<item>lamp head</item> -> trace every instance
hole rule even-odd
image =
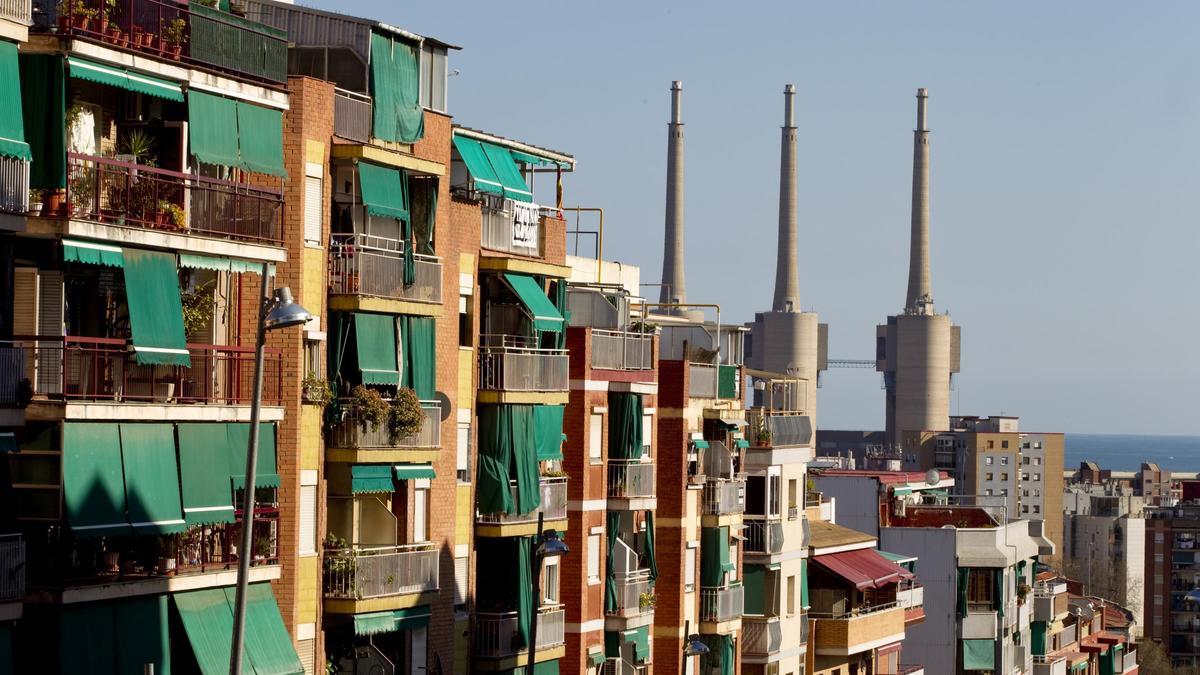
[[[561,539],[556,530],[552,529],[546,529],[542,535],[542,541],[538,547],[538,553],[543,556],[561,556],[569,553],[569,548],[565,541]]]
[[[690,635],[685,642],[684,653],[687,657],[698,656],[710,653],[710,648],[700,639],[699,635]]]
[[[264,328],[268,331],[306,323],[313,318],[312,314],[293,301],[289,287],[282,287],[276,289],[268,306],[264,321]]]

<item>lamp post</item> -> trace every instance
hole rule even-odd
[[[253,522],[255,503],[256,466],[258,453],[265,343],[265,332],[306,323],[313,318],[309,312],[292,300],[290,289],[286,287],[276,289],[272,297],[268,297],[268,264],[263,262],[261,270],[260,307],[258,315],[249,437],[246,461],[241,538],[239,557],[230,663],[230,675],[241,675],[249,569],[252,548]]]
[[[545,557],[560,556],[569,553],[569,546],[561,539],[556,530],[552,529],[543,531],[544,513],[539,510],[537,531],[539,532],[536,539],[537,545],[531,562],[532,566],[532,581],[531,617],[528,650],[528,666],[526,670],[526,674],[532,674],[535,664],[537,621],[540,604],[540,575],[543,561]]]
[[[684,634],[685,638],[682,653],[682,657],[680,675],[686,675],[687,669],[687,658],[695,656],[700,656],[709,653],[710,649],[697,635],[690,635],[690,621],[685,620],[685,627]]]

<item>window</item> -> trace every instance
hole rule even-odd
[[[1040,497],[1041,493],[1040,489],[1036,488],[1032,490],[1034,498],[1035,497]]]
[[[985,446],[989,449],[993,449],[994,447],[994,441],[992,440],[988,440]]]
[[[993,490],[991,489],[986,489],[985,491],[985,495],[987,496],[991,496],[993,494]]]
[[[734,567],[731,571],[727,573],[727,582],[738,581],[738,570],[741,566],[738,555],[738,547],[739,545],[737,541],[730,541],[729,548],[729,555]]]
[[[652,441],[652,432],[654,425],[654,415],[643,415],[643,441],[642,458],[648,458],[651,456]]]
[[[1023,513],[1027,513],[1029,512],[1029,508],[1028,505],[1022,505],[1022,511]]]
[[[307,675],[313,675],[316,673],[315,666],[315,639],[311,638],[303,640],[297,640],[297,653],[300,659],[304,674]]]
[[[1002,440],[1001,443],[1001,448],[1005,449],[1009,448],[1009,441],[1007,440]]]
[[[459,409],[467,414],[460,417],[457,423],[456,444],[457,459],[456,464],[456,474],[458,482],[467,483],[471,482],[471,471],[470,450],[472,433],[469,409]]]
[[[1039,473],[1034,473],[1033,476],[1033,480],[1036,481],[1041,481],[1042,479],[1041,474]]]
[[[447,63],[447,49],[427,42],[422,44],[420,58],[420,101],[422,106],[440,112],[445,112],[447,108],[447,82],[448,78]]]
[[[557,605],[559,601],[559,565],[560,557],[556,556],[549,556],[544,559],[543,566],[543,604],[550,605]]]
[[[968,572],[968,586],[967,593],[968,609],[974,611],[992,611],[994,607],[993,598],[995,584],[994,580],[996,571],[992,569],[982,569],[970,568]]]
[[[300,529],[298,546],[300,555],[314,555],[318,552],[316,546],[317,536],[317,522],[316,515],[317,485],[300,486],[300,494],[299,515]]]
[[[1035,514],[1039,514],[1040,512],[1040,505],[1033,505],[1033,513]]]
[[[991,472],[986,472],[985,475],[985,481],[992,481],[993,479],[993,473]]]
[[[428,522],[429,488],[415,488],[413,492],[413,526],[411,540],[412,543],[428,541]]]
[[[595,585],[601,582],[600,568],[601,550],[601,535],[597,534],[588,535],[587,554],[587,580],[589,585]]]
[[[1029,481],[1030,479],[1030,474],[1028,473],[1022,473],[1021,476],[1021,480],[1024,481]]]
[[[1000,489],[999,494],[1001,496],[1008,496],[1008,492],[1006,488],[1002,489]]]
[[[1034,457],[1032,461],[1033,466],[1037,466],[1041,465],[1041,458],[1039,457]]]
[[[323,204],[323,166],[318,163],[306,163],[304,187],[304,209],[303,213],[304,221],[304,242],[306,246],[315,247],[320,247],[322,242],[322,217],[325,210]]]
[[[685,592],[691,592],[695,590],[696,578],[696,558],[697,548],[688,548],[685,553],[684,586]]]
[[[591,463],[598,464],[602,462],[603,456],[603,426],[604,416],[601,414],[590,414],[589,423],[588,455]]]
[[[798,483],[796,479],[789,479],[788,484],[788,494],[789,520],[794,519],[798,517]]]
[[[1158,553],[1154,554],[1154,560],[1156,563],[1160,563],[1164,562],[1164,554],[1162,553]]]
[[[992,465],[993,463],[994,458],[990,455],[989,455],[985,457],[985,464],[988,465]]]
[[[454,603],[456,611],[466,611],[469,583],[469,557],[462,557],[454,559],[454,579],[455,583],[454,590]]]
[[[1001,455],[1000,458],[1000,464],[1003,465],[1007,465],[1009,457],[1006,455]]]
[[[1036,440],[1033,444],[1034,449],[1041,449],[1042,447],[1042,442]]]
[[[1163,532],[1155,532],[1154,537],[1154,542],[1158,544],[1164,543],[1165,539],[1165,536]]]
[[[1005,482],[1009,480],[1009,476],[1007,472],[1002,472],[1000,475],[1000,480]]]
[[[1030,442],[1028,441],[1024,441],[1021,445],[1022,450],[1023,449],[1029,449],[1030,447]]]
[[[796,593],[796,575],[790,575],[787,577],[786,588],[787,616],[793,616],[796,611],[795,607]]]
[[[780,505],[782,477],[778,474],[768,476],[768,516],[780,516]]]
[[[459,347],[472,348],[474,331],[471,314],[472,298],[466,295],[459,295],[459,318],[458,322],[459,340]]]
[[[321,341],[305,339],[304,344],[304,363],[306,376],[313,376],[320,377],[321,369],[320,365]]]

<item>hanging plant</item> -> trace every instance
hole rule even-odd
[[[192,335],[198,333],[208,327],[211,323],[213,312],[213,299],[212,286],[214,282],[211,281],[195,287],[181,294],[185,335]]]
[[[388,416],[388,427],[390,436],[394,440],[404,438],[420,432],[424,420],[424,415],[418,397],[412,388],[400,387],[391,404]]]
[[[351,400],[357,416],[358,421],[364,431],[369,427],[371,431],[377,431],[382,424],[389,421],[391,407],[378,391],[360,384],[355,386],[351,391]]]
[[[304,397],[307,402],[317,404],[323,406],[329,405],[333,400],[333,393],[328,380],[311,373],[304,378],[302,384]]]

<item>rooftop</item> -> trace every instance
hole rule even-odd
[[[865,533],[821,520],[814,520],[809,522],[810,530],[810,546],[815,549],[839,547],[868,543],[873,544],[876,538]]]
[[[950,526],[957,528],[994,528],[999,524],[984,508],[975,506],[936,506],[915,505],[906,507],[903,514],[894,514],[890,525],[894,527],[935,528]]]
[[[823,477],[836,477],[840,476],[857,477],[868,477],[877,479],[881,483],[890,485],[901,484],[909,485],[917,489],[925,487],[934,487],[941,485],[943,481],[951,480],[949,472],[943,471],[938,472],[939,482],[935,485],[928,485],[926,479],[926,472],[871,470],[829,468],[820,470],[819,475]]]

